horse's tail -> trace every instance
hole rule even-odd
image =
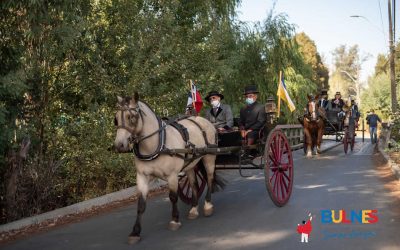
[[[217,174],[215,170],[214,172],[214,176],[212,185],[211,189],[213,193],[216,192],[224,190],[225,187],[227,182],[224,178]],[[203,177],[207,179],[207,172],[204,165],[202,161],[199,161],[198,166],[199,171],[200,171],[203,176]]]

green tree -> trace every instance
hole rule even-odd
[[[346,97],[351,95],[354,96],[358,93],[355,92],[356,87],[355,84],[348,76],[344,75],[342,71],[348,72],[353,78],[358,79],[360,74],[361,64],[362,60],[360,58],[358,45],[354,45],[348,48],[346,45],[341,45],[334,50],[333,54],[333,58],[335,70],[332,74],[332,78],[330,82],[330,93],[333,97],[336,91],[340,91],[343,97]]]
[[[312,79],[317,85],[319,89],[329,89],[328,80],[329,82],[329,72],[327,68],[322,61],[321,57],[317,50],[317,48],[314,41],[303,32],[296,34],[295,39],[299,47],[299,50],[303,57],[306,64],[310,66],[312,71]]]

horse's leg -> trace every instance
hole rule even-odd
[[[322,121],[322,124],[321,123],[318,129],[317,145],[317,153],[320,154],[321,154],[321,147],[322,139],[324,131],[324,127],[323,124],[324,125]]]
[[[133,244],[139,241],[140,240],[141,224],[141,218],[144,212],[145,212],[146,204],[146,199],[149,189],[149,181],[148,177],[142,174],[138,173],[137,174],[137,187],[139,195],[137,212],[137,216],[135,224],[132,231],[129,236],[128,239],[128,244]]]
[[[208,185],[207,193],[205,198],[204,211],[204,215],[207,216],[211,216],[213,213],[213,206],[211,202],[211,195],[213,187],[214,178],[215,166],[215,160],[216,156],[214,155],[205,155],[202,160],[206,170],[207,174],[207,187]]]
[[[304,128],[304,132],[306,136],[307,153],[306,156],[308,157],[312,157],[312,136],[309,130],[309,129]]]
[[[172,219],[169,224],[169,229],[173,231],[177,230],[181,227],[181,223],[179,221],[179,213],[177,205],[178,199],[178,192],[177,194],[178,188],[178,176],[173,174],[170,175],[168,179],[168,183],[170,191],[169,193],[169,197],[172,205]]]
[[[199,216],[198,207],[198,191],[196,178],[195,173],[193,169],[191,169],[186,172],[186,175],[189,181],[192,191],[192,207],[188,215],[188,219],[195,219]]]

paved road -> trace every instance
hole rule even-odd
[[[180,204],[183,226],[178,232],[172,232],[166,229],[170,216],[170,204],[166,195],[153,198],[148,203],[144,219],[142,240],[139,244],[132,246],[127,245],[127,237],[133,224],[137,205],[128,206],[81,222],[68,225],[12,243],[2,249],[186,249],[349,249],[400,249],[400,210],[397,201],[388,190],[383,187],[384,182],[377,172],[373,159],[373,147],[368,143],[357,142],[357,147],[354,153],[345,155],[341,146],[310,159],[305,159],[300,151],[295,153],[295,184],[291,199],[285,207],[279,208],[273,205],[266,192],[263,173],[259,171],[253,171],[250,178],[239,178],[237,171],[225,171],[225,177],[230,181],[225,191],[213,195],[215,210],[214,216],[207,218],[201,216],[196,220],[190,221],[185,218],[188,208],[185,204]],[[374,224],[322,224],[321,219],[321,210],[344,209],[348,214],[352,210],[377,209],[379,221]],[[300,236],[296,231],[297,224],[307,217],[309,210],[313,215],[313,230],[307,243],[300,243]]]

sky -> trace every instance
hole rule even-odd
[[[388,54],[388,12],[386,0],[276,0],[274,13],[287,13],[289,22],[296,25],[296,32],[305,32],[316,44],[318,51],[324,59],[324,63],[331,69],[332,61],[332,51],[340,45],[344,44],[348,46],[359,44],[360,57],[369,57],[362,65],[360,80],[365,83],[369,75],[373,74],[377,56],[379,54]],[[238,16],[241,21],[252,22],[263,21],[273,6],[273,0],[242,0],[241,4],[238,9]],[[364,16],[360,18],[352,18],[351,15]]]

